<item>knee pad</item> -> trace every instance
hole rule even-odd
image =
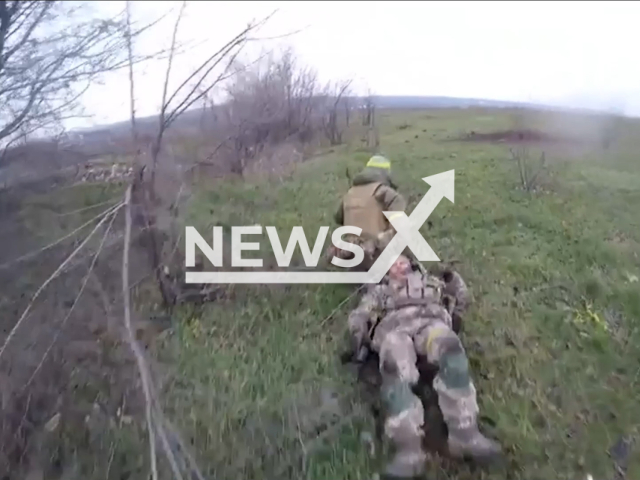
[[[443,352],[438,355],[440,356],[447,352],[464,351],[459,339],[455,333],[447,327],[442,326],[428,331],[423,349],[430,355],[438,354],[436,352]]]
[[[385,382],[384,381],[381,391],[383,400],[387,410],[387,414],[392,417],[410,409],[414,406],[416,398],[408,382],[397,379]]]
[[[465,353],[461,350],[451,350],[445,352],[441,357],[439,374],[445,386],[449,388],[456,389],[464,388],[468,387],[470,383],[469,366],[468,360]]]

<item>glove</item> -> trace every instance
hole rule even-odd
[[[368,350],[363,339],[361,335],[355,335],[351,334],[353,335],[349,335],[347,342],[348,345],[345,350],[341,355],[341,359],[342,363],[360,363],[366,359],[366,355],[368,354]]]
[[[366,354],[361,350],[368,347],[368,330],[369,316],[360,312],[354,312],[349,319],[349,336],[348,341],[349,345],[348,352],[345,356],[349,356],[350,360],[358,362],[362,358],[366,358]]]

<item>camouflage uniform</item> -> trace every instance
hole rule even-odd
[[[371,322],[381,318],[369,342],[372,349],[378,352],[382,377],[382,394],[387,411],[385,435],[395,447],[397,453],[388,468],[388,473],[395,476],[408,477],[421,474],[426,456],[422,448],[424,413],[422,404],[411,388],[420,379],[416,363],[418,355],[426,356],[428,361],[440,367],[433,386],[438,395],[439,405],[449,431],[448,445],[450,454],[455,457],[467,456],[484,457],[499,453],[500,447],[483,436],[477,428],[478,407],[475,387],[469,375],[466,353],[458,337],[452,329],[451,311],[463,312],[469,302],[466,286],[458,273],[450,273],[446,281],[416,272],[410,272],[405,284],[387,277],[383,283],[371,287],[363,297],[359,305],[349,316],[349,328],[352,338],[357,342],[368,337]],[[449,310],[443,306],[445,297],[450,299]]]
[[[350,234],[342,236],[344,241],[353,244],[358,245],[364,250],[364,260],[353,270],[358,270],[367,271],[373,263],[373,261],[379,254],[381,250],[374,238],[367,238]],[[353,252],[345,250],[342,250],[332,246],[327,253],[327,261],[330,262],[333,256],[346,260],[351,260],[354,256]]]
[[[392,228],[384,231],[375,237],[364,235],[359,236],[348,234],[343,236],[343,241],[353,244],[358,245],[364,250],[364,259],[354,270],[368,271],[378,257],[391,240],[396,233]],[[332,246],[327,252],[327,261],[330,262],[333,256],[346,260],[352,259],[354,255],[351,251],[338,249]]]
[[[396,191],[396,187],[391,179],[390,163],[386,158],[379,156],[373,156],[362,171],[354,177],[352,186],[342,199],[334,217],[337,224],[358,227],[362,229],[360,237],[353,235],[345,235],[344,240],[362,247],[366,257],[357,269],[368,270],[394,235],[395,231],[382,211],[391,211],[404,212],[406,208],[405,199]],[[326,256],[329,261],[334,255],[345,260],[353,257],[353,252],[340,250],[332,247],[327,251]]]

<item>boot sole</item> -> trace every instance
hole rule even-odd
[[[475,457],[469,454],[452,454],[451,452],[447,452],[449,457],[455,460],[467,462],[482,466],[493,466],[501,464],[504,460],[504,455],[500,452],[480,457]]]
[[[425,472],[411,476],[400,476],[385,472],[380,475],[380,480],[423,480],[424,478]]]

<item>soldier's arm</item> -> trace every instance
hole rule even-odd
[[[385,185],[381,185],[375,192],[375,197],[382,207],[384,211],[389,211],[404,212],[406,208],[406,203],[403,197],[394,189]],[[381,232],[378,236],[378,245],[380,249],[384,249],[392,239],[396,232],[394,227],[390,224],[385,232]],[[391,219],[396,215],[392,215]],[[409,256],[413,259],[412,255]]]
[[[471,302],[471,296],[468,287],[459,273],[452,270],[447,270],[443,273],[442,277],[445,283],[445,293],[455,298],[456,302],[456,309],[461,313],[465,313]]]
[[[343,225],[344,220],[343,203],[342,201],[341,201],[334,215],[334,219],[338,225]]]
[[[358,306],[350,313],[348,320],[349,333],[352,339],[358,345],[354,345],[357,347],[367,340],[368,333],[370,326],[370,322],[375,319],[382,306],[383,296],[383,287],[380,285],[376,285],[364,294],[361,299]]]
[[[376,191],[375,196],[382,206],[384,211],[405,211],[407,206],[404,197],[395,190],[385,185],[381,185]]]
[[[467,286],[460,274],[447,268],[439,277],[445,282],[444,292],[445,298],[448,297],[453,304],[449,305],[448,309],[451,315],[455,332],[458,333],[462,330],[462,317],[466,312],[471,302],[471,296]]]

